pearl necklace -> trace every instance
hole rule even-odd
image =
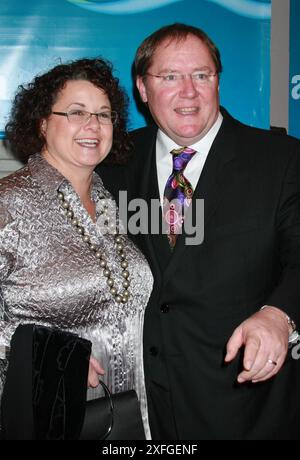
[[[92,243],[89,236],[82,225],[80,225],[79,220],[74,215],[74,213],[68,201],[66,201],[63,193],[58,190],[58,199],[72,225],[74,226],[84,242],[88,245],[90,250],[94,253],[99,262],[100,266],[103,270],[103,274],[107,279],[107,284],[116,302],[127,303],[129,295],[128,289],[130,284],[129,280],[128,263],[126,259],[126,255],[124,251],[124,247],[122,243],[122,239],[116,229],[114,231],[114,239],[117,251],[121,260],[122,275],[124,279],[122,283],[124,289],[120,293],[114,285],[115,283],[111,275],[113,275],[107,265],[107,261],[100,250]],[[100,214],[105,214],[107,210],[107,205],[104,204],[104,207]],[[108,226],[109,218],[107,215],[105,223]]]

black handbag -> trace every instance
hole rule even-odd
[[[66,331],[32,324],[18,326],[12,338],[11,343],[9,362],[1,403],[1,423],[3,439],[20,440],[30,439],[39,440],[64,440],[145,439],[140,409],[136,393],[132,390],[111,395],[109,390],[102,381],[101,384],[105,393],[104,397],[86,402],[86,389],[89,360],[91,349],[91,342]]]
[[[87,402],[84,421],[80,436],[80,440],[145,440],[145,434],[143,426],[139,403],[136,392],[133,390],[117,393],[112,395],[106,385],[100,381],[105,393],[105,397],[92,400]]]

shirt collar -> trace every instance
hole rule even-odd
[[[48,196],[56,198],[57,191],[65,187],[72,187],[70,183],[57,169],[50,165],[41,153],[37,153],[30,156],[28,162],[28,166],[32,176],[34,179]],[[101,179],[99,175],[94,172],[92,180],[92,188],[91,197],[92,199],[96,198],[97,193],[99,190],[103,190],[103,184]]]

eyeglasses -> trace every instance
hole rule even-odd
[[[52,114],[63,116],[67,117],[68,121],[73,124],[84,125],[88,123],[93,115],[96,116],[99,123],[107,125],[114,124],[116,123],[118,116],[117,112],[108,110],[102,112],[94,113],[83,110],[74,109],[67,112],[63,112],[53,111]]]
[[[161,79],[162,84],[169,87],[174,87],[181,83],[188,75],[192,79],[193,83],[197,86],[204,86],[210,84],[213,78],[218,75],[217,73],[199,72],[192,72],[194,73],[187,74],[173,73],[162,75],[158,75],[147,73],[146,75],[157,78]]]

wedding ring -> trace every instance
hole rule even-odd
[[[277,365],[277,362],[274,361],[270,359],[269,360],[268,358],[267,363],[271,364],[275,366]]]

